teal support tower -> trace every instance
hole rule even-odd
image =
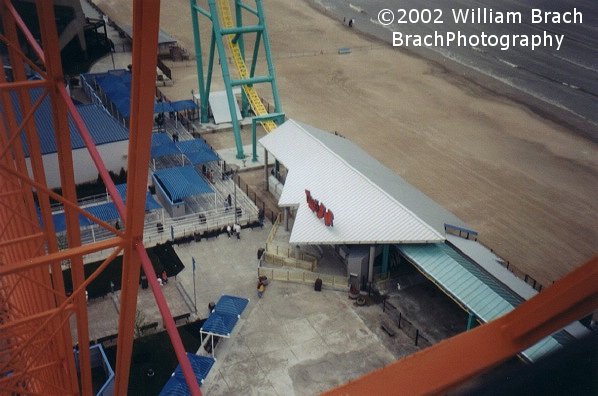
[[[238,160],[245,158],[240,125],[235,106],[236,99],[233,92],[233,87],[242,87],[242,94],[240,110],[243,117],[254,114],[268,133],[278,125],[275,121],[284,120],[272,58],[269,38],[262,0],[253,0],[254,7],[241,0],[234,0],[235,16],[233,21],[229,0],[208,0],[208,9],[199,6],[196,0],[190,0],[191,13],[195,45],[195,55],[200,99],[201,123],[208,123],[209,100],[215,57],[217,51],[233,127]],[[210,26],[209,54],[206,63],[202,51],[202,39],[200,29],[200,17],[206,17]],[[266,109],[255,88],[259,84],[270,85],[275,109]],[[250,65],[246,64],[245,52],[247,43],[246,38],[255,37]],[[265,59],[267,70],[265,75],[255,76],[259,59]],[[256,158],[256,138],[252,140],[254,161]],[[256,22],[248,26],[243,23],[248,20]],[[236,76],[231,75],[231,69],[236,70]],[[207,71],[204,70],[207,62]]]

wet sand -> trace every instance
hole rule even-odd
[[[315,9],[306,1],[271,0],[264,2],[283,107],[288,117],[331,131],[337,131],[362,147],[373,156],[461,218],[480,233],[479,239],[511,264],[547,286],[587,260],[598,252],[598,148],[596,144],[498,94],[449,72],[440,65],[427,61],[358,34]],[[181,45],[193,52],[193,37],[187,0],[162,1],[161,28],[180,40]],[[191,89],[197,87],[194,61],[174,64],[175,86],[162,89],[171,99],[188,99]],[[131,3],[120,0],[95,0],[109,16],[121,24],[131,24]],[[351,47],[351,54],[338,55],[340,47]],[[207,55],[209,35],[205,34],[203,52]],[[202,17],[202,33],[207,33],[207,21]],[[271,94],[262,88],[260,94],[270,100]],[[213,89],[221,89],[222,83],[217,81]]]

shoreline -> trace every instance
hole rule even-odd
[[[446,73],[445,79],[455,83],[463,89],[465,83],[474,85],[478,89],[484,92],[489,96],[498,96],[498,99],[511,101],[523,107],[531,114],[542,119],[553,123],[567,130],[575,136],[583,138],[598,145],[598,125],[586,119],[560,107],[528,93],[524,92],[480,71],[468,67],[425,48],[419,50],[396,48],[394,50],[427,62]],[[355,26],[349,28],[343,24],[342,16],[327,8],[317,0],[303,0],[306,4],[314,10],[336,22],[342,23],[344,28],[350,29],[366,39],[393,49],[388,42],[379,36],[362,30]]]

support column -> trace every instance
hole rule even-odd
[[[208,95],[205,88],[203,63],[201,43],[199,33],[199,19],[197,13],[197,4],[196,0],[190,0],[192,22],[194,38],[196,67],[197,72],[200,100],[200,119],[201,123],[208,123]]]
[[[284,212],[285,230],[286,231],[288,232],[289,230],[289,218],[290,214],[289,211],[289,207],[285,207]]]
[[[264,147],[264,167],[265,179],[266,191],[269,191],[269,182],[268,163],[268,152]]]
[[[383,244],[382,261],[381,276],[385,278],[386,279],[389,275],[388,271],[389,263],[389,249],[390,245],[386,244],[384,246]]]
[[[467,330],[471,330],[473,328],[477,326],[477,319],[476,315],[472,312],[470,310],[468,317],[467,326]]]
[[[368,281],[369,283],[373,282],[373,272],[375,256],[376,249],[376,245],[371,245],[370,248],[369,258],[368,277]]]

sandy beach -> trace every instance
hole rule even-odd
[[[562,126],[539,116],[517,103],[447,71],[442,66],[394,49],[378,41],[358,35],[354,31],[312,7],[308,1],[269,0],[264,2],[283,108],[288,117],[331,131],[337,131],[363,148],[373,156],[461,218],[480,233],[480,240],[513,265],[547,286],[584,262],[598,251],[598,146]],[[162,1],[161,28],[178,39],[181,45],[192,53],[194,48],[188,0]],[[197,86],[194,63],[190,61],[174,64],[175,86],[162,89],[171,99],[186,99]],[[93,0],[118,24],[131,24],[131,2],[119,0]],[[208,32],[207,20],[203,17],[204,51],[207,55]],[[340,47],[352,48],[351,54],[338,55]],[[264,90],[261,95],[269,100],[271,94]],[[215,89],[223,86],[218,82]]]

